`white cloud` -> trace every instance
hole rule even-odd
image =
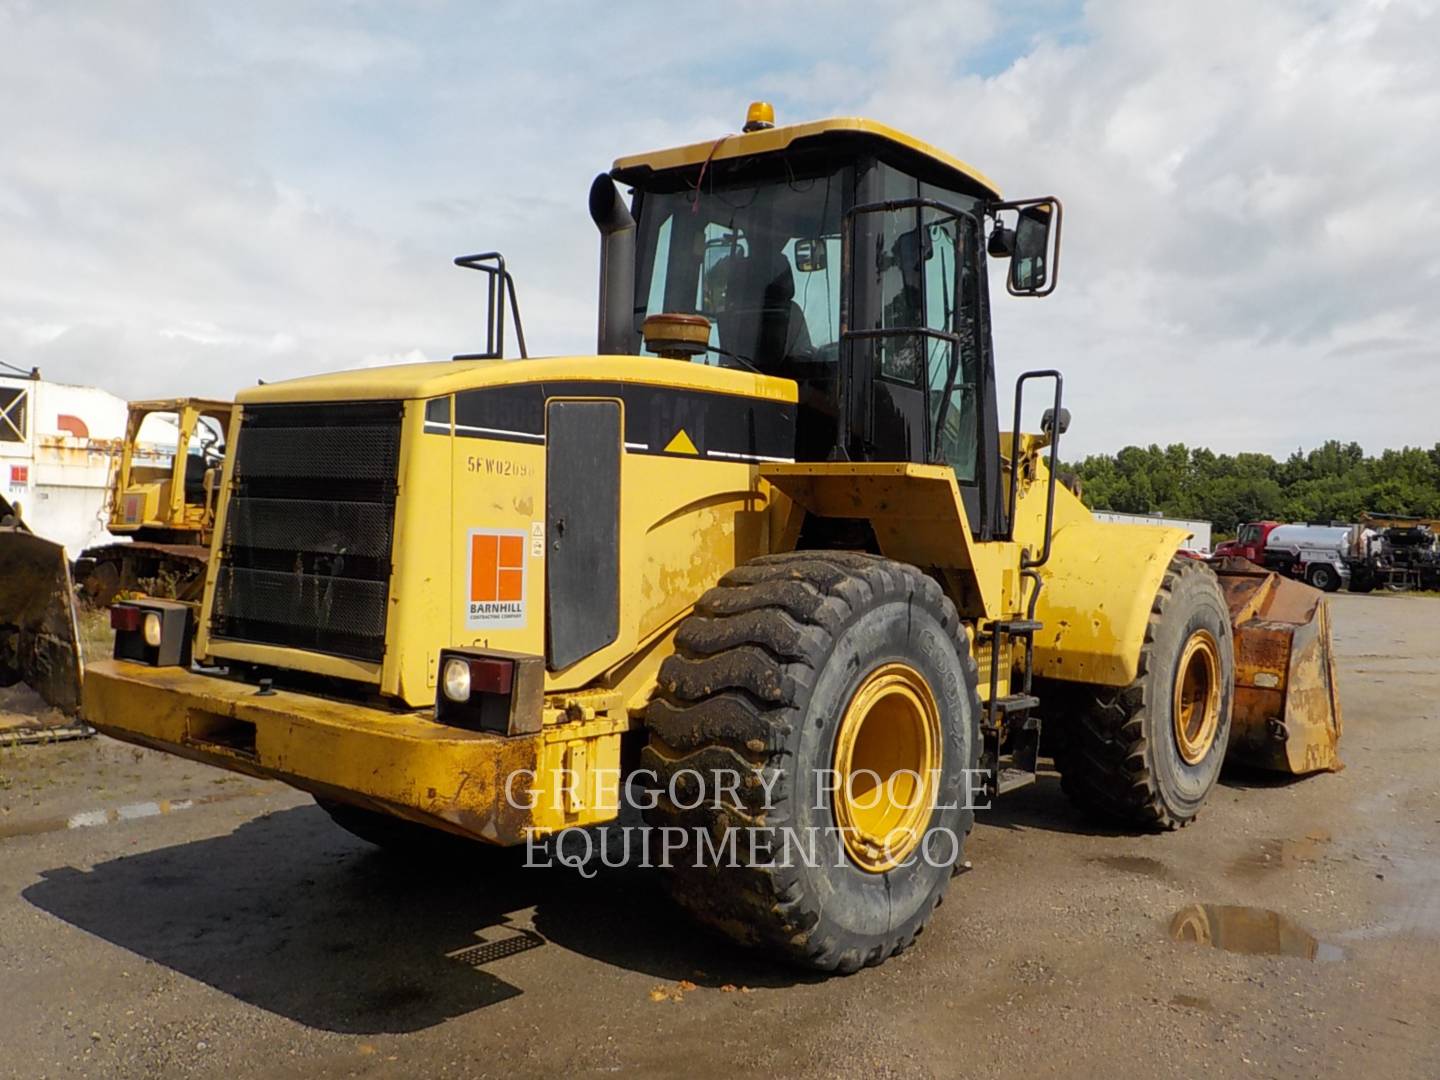
[[[479,281],[449,265],[463,251],[503,249],[515,274],[532,352],[583,352],[593,346],[596,240],[584,206],[589,179],[619,154],[734,131],[751,97],[774,99],[782,121],[860,112],[910,130],[982,168],[1012,194],[1060,194],[1068,210],[1061,288],[1048,302],[996,302],[997,353],[1004,385],[1025,367],[1062,366],[1073,411],[1072,452],[1157,440],[1279,452],[1334,437],[1380,446],[1436,442],[1440,317],[1429,297],[1440,276],[1440,234],[1431,180],[1440,164],[1440,71],[1431,56],[1440,26],[1435,3],[1238,3],[912,3],[892,20],[856,0],[810,5],[759,3],[680,15],[670,6],[529,5],[115,4],[88,8],[0,0],[0,358],[133,396],[232,392],[255,381],[381,361],[446,356],[473,348],[484,327]]]

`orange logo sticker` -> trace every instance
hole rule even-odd
[[[467,578],[467,628],[519,628],[525,626],[526,602],[525,532],[519,531],[477,529],[469,532],[469,564]]]

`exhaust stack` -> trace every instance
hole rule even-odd
[[[634,288],[636,223],[609,174],[599,174],[592,184],[589,196],[590,214],[601,234],[600,278],[597,352],[603,355],[634,353]]]

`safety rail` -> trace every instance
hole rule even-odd
[[[513,279],[506,267],[503,255],[497,251],[455,257],[454,264],[459,267],[476,270],[487,274],[487,323],[485,351],[454,355],[453,360],[504,359],[505,311],[507,298],[514,321],[521,359],[528,357]]]

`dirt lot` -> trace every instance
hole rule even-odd
[[[0,750],[0,1073],[18,1076],[98,1075],[467,1076],[575,1073],[968,1076],[1363,1076],[1440,1077],[1440,717],[1440,599],[1342,595],[1333,600],[1346,724],[1344,772],[1296,782],[1228,774],[1196,826],[1164,837],[1097,831],[1074,818],[1051,777],[981,816],[964,874],[916,948],[878,969],[823,981],[772,967],[698,931],[672,910],[649,873],[619,870],[586,882],[565,869],[486,873],[471,866],[398,862],[340,831],[303,795],[104,740]],[[1261,906],[1287,917],[1297,929],[1280,937],[1294,955],[1251,955],[1169,940],[1173,919],[1196,904]]]

